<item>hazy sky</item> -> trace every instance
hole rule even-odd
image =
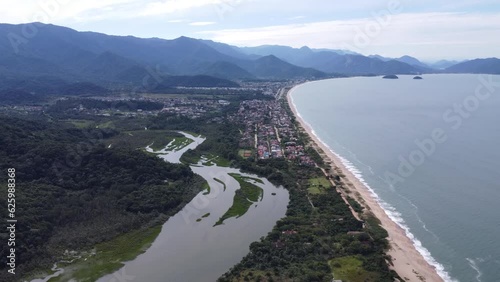
[[[60,0],[1,0],[0,23],[21,23],[38,21],[71,27],[80,31],[94,31],[117,35],[132,35],[140,37],[157,37],[171,39],[182,35],[197,38],[211,39],[240,46],[254,46],[266,44],[275,44],[299,47],[306,45],[315,48],[349,49],[366,55],[375,54],[391,57],[397,57],[407,54],[425,60],[500,57],[500,0],[441,0],[386,0],[382,1],[370,0],[307,0],[303,1],[285,0],[88,0],[82,1]]]

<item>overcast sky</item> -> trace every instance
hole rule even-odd
[[[441,59],[463,59],[493,57],[500,57],[500,0],[440,0],[382,0],[342,0],[199,0],[88,0],[82,1],[60,0],[1,0],[0,23],[21,23],[38,21],[70,27],[80,31],[93,31],[116,35],[131,35],[139,37],[156,37],[170,39],[185,36],[208,39],[241,46],[254,46],[268,44],[275,44],[299,47],[306,45],[313,48],[349,49],[366,55],[375,54],[391,57],[410,55],[426,61]]]

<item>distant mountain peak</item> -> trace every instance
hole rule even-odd
[[[493,58],[476,59],[456,64],[445,69],[446,72],[457,73],[471,73],[496,74],[500,74],[500,59],[492,57]]]

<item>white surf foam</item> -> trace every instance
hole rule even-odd
[[[476,271],[477,275],[476,276],[476,281],[481,282],[481,277],[483,274],[480,270],[480,269],[477,264],[477,261],[473,259],[469,258],[466,258],[466,259],[471,267],[472,268]],[[476,259],[480,262],[482,261],[480,259]]]
[[[371,195],[377,202],[382,208],[386,214],[391,220],[395,222],[404,230],[406,235],[412,242],[414,246],[417,250],[424,258],[429,264],[435,267],[438,274],[444,280],[448,282],[458,281],[453,279],[446,271],[443,265],[436,261],[429,251],[422,245],[421,241],[416,238],[413,233],[411,233],[409,226],[407,226],[400,212],[399,212],[392,206],[380,198],[379,196],[370,186],[365,180],[362,173],[355,165],[345,158],[341,156],[335,152],[325,143],[312,131],[312,132],[318,139],[324,145],[335,155],[339,158],[346,169],[350,171],[369,191]]]

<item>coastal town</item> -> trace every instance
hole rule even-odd
[[[238,112],[234,115],[229,117],[230,121],[245,125],[240,142],[240,148],[253,149],[255,152],[255,157],[258,159],[285,158],[291,161],[297,161],[303,165],[314,166],[314,161],[306,153],[303,145],[298,143],[298,138],[297,131],[288,112],[286,110],[282,100],[274,100],[270,101],[258,100],[250,100],[241,102]]]

